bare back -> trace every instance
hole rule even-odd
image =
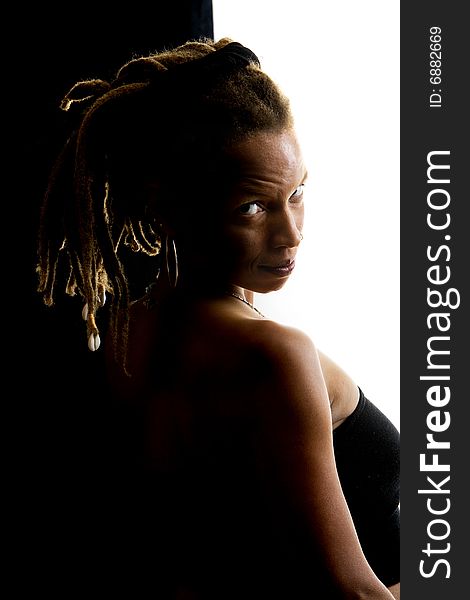
[[[221,595],[226,598],[284,597],[295,592],[333,594],[344,586],[374,590],[369,598],[389,598],[365,561],[341,489],[334,462],[331,430],[353,411],[357,403],[357,388],[349,377],[327,357],[318,354],[304,334],[260,318],[244,304],[225,299],[182,305],[173,304],[167,312],[148,308],[143,301],[133,304],[127,365],[132,377],[111,375],[114,389],[130,410],[140,414],[143,461],[147,476],[161,482],[154,508],[159,531],[166,528],[165,557],[179,565],[177,580],[182,590],[190,590],[194,598],[208,598],[220,594],[220,586],[237,576],[237,583]],[[333,526],[344,541],[343,549],[338,552],[336,535],[330,535]],[[249,581],[253,596],[245,595]]]

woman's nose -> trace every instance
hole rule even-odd
[[[303,219],[301,215],[294,214],[291,210],[286,210],[279,214],[274,225],[273,240],[275,247],[286,247],[290,248],[297,247],[303,238],[301,231],[303,223]]]

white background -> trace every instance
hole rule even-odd
[[[283,290],[267,295],[256,295],[255,303],[268,317],[304,330],[320,348],[351,375],[364,392],[399,428],[400,408],[399,381],[399,2],[292,0],[213,0],[215,40],[227,36],[248,46],[259,56],[263,68],[281,87],[290,99],[309,174],[305,192],[306,212],[304,239],[298,255],[296,269]]]

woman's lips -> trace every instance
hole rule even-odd
[[[283,276],[287,276],[291,274],[295,267],[295,259],[290,261],[281,263],[281,264],[273,266],[265,265],[260,265],[259,268],[264,271],[278,275]]]

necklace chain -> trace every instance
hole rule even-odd
[[[152,293],[155,282],[146,288],[146,293],[144,298],[144,302],[147,309],[151,309],[155,307],[157,303],[156,299],[152,297]],[[260,316],[265,319],[265,317],[255,306],[238,293],[230,291],[227,291],[226,294],[235,298],[242,302],[248,306]]]
[[[255,306],[240,295],[235,292],[227,292],[227,294],[241,301],[251,308],[253,310],[260,316],[264,318],[264,316]]]

